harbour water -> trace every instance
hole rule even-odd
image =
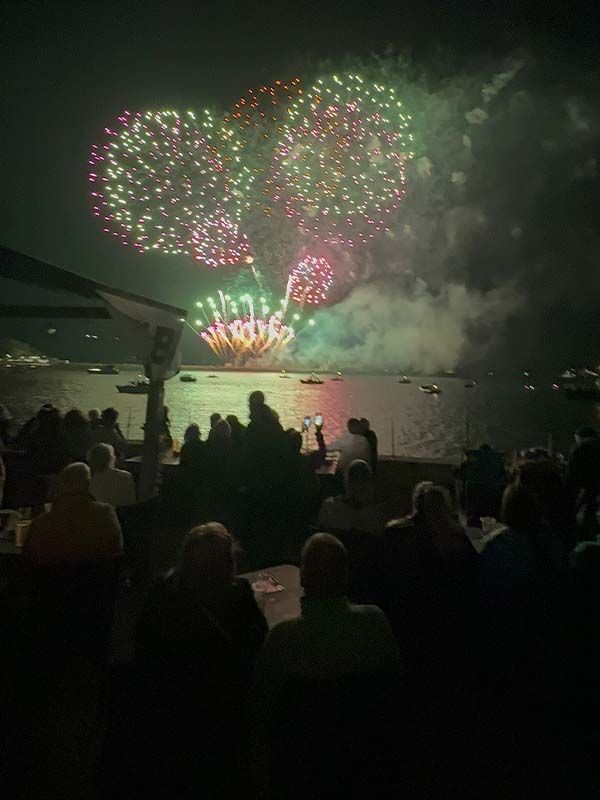
[[[300,427],[304,415],[323,414],[325,439],[331,442],[344,431],[349,416],[367,417],[378,435],[381,453],[457,461],[466,445],[474,446],[485,440],[505,451],[525,446],[546,445],[550,436],[556,449],[569,451],[574,429],[583,424],[600,424],[600,404],[569,399],[549,385],[539,385],[535,391],[527,391],[516,381],[512,384],[491,378],[473,388],[466,388],[463,379],[414,377],[409,385],[398,384],[398,376],[347,375],[338,383],[325,374],[323,385],[306,385],[299,383],[304,374],[289,373],[287,378],[268,372],[220,371],[212,373],[200,370],[193,372],[197,383],[182,383],[177,376],[166,383],[166,402],[170,409],[173,436],[180,438],[189,422],[197,422],[206,436],[210,413],[236,414],[243,422],[247,422],[247,397],[253,389],[262,389],[270,405],[277,410],[285,427]],[[140,370],[124,368],[118,376],[88,374],[84,368],[76,369],[52,368],[14,372],[4,369],[0,374],[0,401],[7,406],[17,421],[23,422],[45,402],[52,402],[64,411],[76,406],[86,412],[91,408],[115,407],[120,411],[122,430],[132,439],[141,439],[146,403],[145,396],[118,394],[116,384],[138,379]],[[440,395],[426,395],[419,391],[419,384],[434,381],[443,389]]]

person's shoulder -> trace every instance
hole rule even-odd
[[[352,615],[362,619],[385,619],[385,614],[377,605],[371,604],[350,604],[349,608]]]
[[[384,534],[391,536],[406,534],[409,534],[415,531],[416,525],[414,518],[407,516],[409,517],[398,518],[390,520],[385,526]]]
[[[129,483],[133,481],[133,477],[129,471],[120,469],[115,469],[114,472],[115,479],[120,481],[124,483]]]

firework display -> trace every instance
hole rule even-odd
[[[324,257],[315,257],[308,254],[291,270],[289,288],[290,296],[293,301],[300,304],[318,305],[326,301],[328,293],[333,283],[334,275],[332,267]]]
[[[398,206],[405,194],[405,164],[411,156],[412,136],[408,129],[410,117],[406,114],[393,88],[364,81],[360,76],[348,74],[320,80],[290,107],[283,135],[276,148],[273,181],[273,200],[284,202],[287,216],[295,219],[305,232],[327,243],[350,246],[371,240],[378,232],[389,230],[389,216]]]
[[[296,77],[288,82],[277,80],[271,85],[263,85],[256,88],[250,88],[235,104],[231,112],[225,117],[224,126],[228,139],[225,149],[227,163],[230,170],[233,194],[244,209],[249,209],[253,205],[260,205],[266,213],[270,214],[269,187],[269,171],[273,146],[273,139],[277,140],[284,130],[282,124],[285,120],[290,106],[301,94],[300,79]]]
[[[215,143],[218,138],[213,132],[214,122],[208,111],[196,116],[194,112],[150,111],[134,114],[126,110],[118,119],[118,125],[104,129],[108,138],[104,144],[93,146],[90,161],[89,179],[93,201],[93,213],[104,221],[104,231],[140,251],[158,250],[167,254],[206,255],[214,262],[229,264],[234,252],[226,258],[222,256],[224,232],[223,224],[224,212],[237,218],[239,205],[231,193],[227,171]],[[209,239],[214,233],[217,237],[212,245]]]
[[[251,359],[259,358],[267,354],[277,356],[297,335],[293,327],[284,321],[288,303],[287,298],[280,300],[280,309],[273,311],[267,304],[267,298],[261,297],[257,300],[248,294],[241,295],[237,301],[231,295],[218,291],[218,302],[212,297],[207,298],[205,303],[199,301],[196,305],[202,317],[195,321],[196,327],[201,329],[199,335],[217,356],[227,363],[242,365]],[[294,319],[299,320],[300,316],[295,314]]]
[[[241,233],[238,225],[219,209],[214,216],[197,222],[192,233],[191,245],[195,259],[212,267],[243,262],[249,255],[249,242],[245,234]]]

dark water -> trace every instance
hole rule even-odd
[[[198,371],[196,384],[181,383],[177,377],[167,383],[166,401],[170,408],[173,435],[180,438],[190,421],[197,421],[205,434],[210,413],[237,414],[243,422],[247,420],[247,396],[253,389],[260,389],[266,393],[268,403],[278,411],[283,425],[299,427],[303,416],[321,412],[325,420],[324,434],[329,442],[342,432],[349,416],[366,416],[378,434],[381,453],[450,459],[458,458],[467,440],[473,445],[484,439],[503,450],[546,443],[552,434],[556,448],[569,451],[573,430],[583,424],[600,424],[600,405],[589,401],[569,400],[548,385],[540,385],[535,392],[526,392],[516,381],[513,385],[490,379],[474,389],[464,389],[464,381],[457,378],[414,378],[411,385],[400,385],[393,376],[347,376],[343,382],[333,382],[328,375],[323,386],[306,386],[299,382],[301,374],[290,374],[289,380],[272,373],[219,372],[217,379],[210,379],[207,372]],[[12,374],[6,371],[0,372],[0,399],[20,422],[36,411],[42,403],[51,401],[65,411],[74,406],[85,410],[113,405],[120,411],[122,428],[132,438],[141,438],[146,397],[118,394],[115,385],[137,378],[137,371],[124,371],[118,376],[89,375],[84,371],[51,368]],[[434,380],[443,389],[441,396],[431,396],[421,393],[417,386]]]

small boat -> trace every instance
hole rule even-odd
[[[426,384],[419,387],[420,391],[429,394],[441,394],[442,391],[437,384]]]
[[[411,379],[410,379],[405,375],[403,375],[398,381],[399,384],[404,384],[404,385],[413,383],[412,382]]]
[[[218,376],[214,374],[210,374],[207,378],[214,379],[218,378]]]
[[[305,379],[300,379],[301,384],[316,385],[320,385],[324,383],[324,381],[318,377],[314,372],[310,376]]]
[[[475,388],[477,385],[476,381],[472,380],[465,382],[464,387],[464,388],[468,389]]]
[[[149,381],[139,380],[137,381],[132,381],[127,384],[121,385],[117,385],[116,387],[119,393],[134,394],[148,394],[149,390]]]
[[[282,369],[280,374],[279,377],[282,378],[289,379],[290,377],[285,369]]]
[[[180,376],[180,381],[182,382],[193,383],[197,382],[197,378],[194,376],[190,374],[184,374]]]
[[[96,367],[88,368],[87,372],[90,374],[111,375],[119,374],[120,370],[112,364],[107,364]]]
[[[333,381],[344,381],[341,371],[337,371],[336,376],[330,379]]]

